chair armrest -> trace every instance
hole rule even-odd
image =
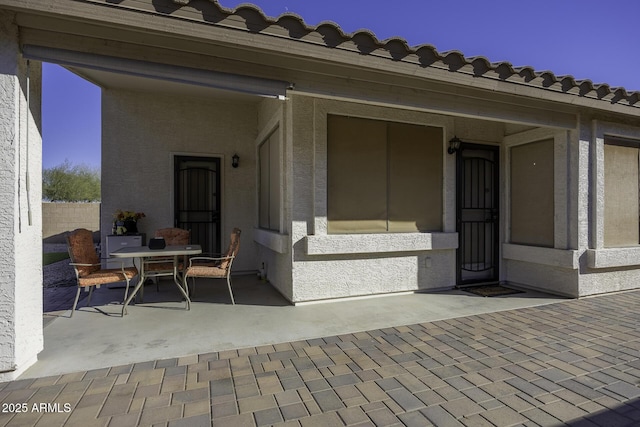
[[[196,261],[196,264],[198,261],[207,262],[213,262],[217,261],[220,262],[224,260],[230,260],[234,258],[234,256],[215,257],[199,256],[194,256],[196,257],[191,257],[189,260],[189,266],[193,266],[193,261]]]
[[[94,264],[80,263],[76,263],[70,262],[69,265],[74,266],[84,266],[88,267],[97,266],[101,266],[101,264],[100,263]]]
[[[103,265],[99,263],[95,264],[79,263],[74,263],[72,262],[68,264],[71,266],[72,266],[77,270],[76,266],[77,267],[92,267],[97,266],[101,267]],[[124,265],[124,261],[121,261],[121,265],[120,269],[124,272],[125,268]]]

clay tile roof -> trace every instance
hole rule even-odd
[[[577,80],[572,76],[556,76],[552,71],[537,71],[530,67],[515,67],[509,62],[490,62],[485,56],[467,57],[459,51],[438,52],[434,46],[426,44],[410,47],[405,39],[396,37],[380,41],[372,31],[363,29],[350,33],[345,33],[339,25],[330,21],[324,21],[315,26],[308,25],[301,16],[293,13],[286,13],[275,18],[266,16],[258,6],[248,3],[243,3],[234,8],[227,8],[220,5],[217,0],[210,0],[217,9],[217,24],[231,26],[240,29],[258,33],[284,33],[290,38],[301,42],[316,43],[320,42],[327,47],[335,49],[351,50],[362,54],[385,58],[395,61],[409,61],[424,67],[435,67],[478,77],[511,82],[547,90],[618,104],[640,107],[640,92],[636,91],[629,92],[622,88],[612,88],[606,83],[595,84],[589,80]],[[189,4],[191,0],[170,0],[175,4],[181,7]],[[238,22],[237,17],[243,18]]]

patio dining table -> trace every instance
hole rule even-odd
[[[157,257],[173,257],[173,261],[174,269],[177,268],[179,257],[184,256],[201,254],[202,250],[200,245],[170,245],[160,249],[151,249],[147,246],[133,247],[125,247],[110,253],[109,256],[117,258],[133,258],[139,273],[139,280],[135,287],[125,300],[123,304],[122,315],[126,314],[126,307],[141,290],[146,279],[145,266],[145,259]],[[184,289],[183,284],[179,282],[176,275],[174,273],[174,282],[186,300],[186,309],[190,311],[190,299],[188,294],[188,290]]]

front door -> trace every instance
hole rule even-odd
[[[175,212],[174,222],[176,227],[191,230],[191,243],[201,245],[204,253],[221,253],[220,226],[220,158],[185,156],[176,156],[174,161],[175,171],[174,181],[175,185],[175,200],[174,204]]]
[[[457,153],[457,230],[459,237],[459,246],[457,252],[457,284],[462,285],[487,282],[494,282],[498,280],[498,255],[499,229],[498,225],[499,199],[499,164],[498,160],[499,152],[499,147],[463,143]]]

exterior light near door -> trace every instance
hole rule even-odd
[[[235,153],[232,157],[232,166],[233,168],[237,168],[239,165],[239,156],[236,154]]]
[[[454,136],[449,142],[448,152],[449,154],[453,154],[459,149],[462,142],[457,136]]]

